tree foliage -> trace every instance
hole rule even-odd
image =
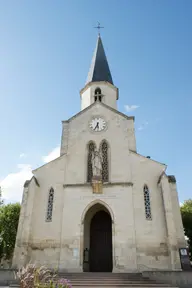
[[[189,199],[188,201],[187,199],[181,207],[181,212],[185,234],[188,238],[189,249],[191,261],[192,259],[192,199]]]
[[[10,259],[12,256],[14,249],[17,231],[18,224],[20,212],[20,207],[21,207],[19,203],[12,203],[14,204],[1,205],[0,208],[0,258],[4,257],[6,259]]]

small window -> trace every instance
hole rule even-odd
[[[101,95],[101,89],[100,88],[96,88],[95,91],[95,95]]]
[[[99,100],[101,103],[102,98],[103,97],[99,96]]]
[[[47,222],[51,222],[52,220],[53,205],[54,195],[54,190],[52,187],[49,191],[48,200],[47,211],[46,220]]]
[[[94,97],[96,103],[97,100],[97,96]]]
[[[152,220],[151,210],[150,197],[149,189],[148,189],[147,185],[145,185],[143,190],[144,194],[144,198],[145,212],[146,220]]]

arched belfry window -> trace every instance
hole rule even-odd
[[[96,88],[95,91],[95,95],[101,95],[101,89],[100,88]]]
[[[102,157],[102,178],[103,182],[108,182],[109,180],[109,169],[108,164],[109,166],[108,159],[109,161],[108,157],[109,159],[108,150],[108,143],[106,141],[102,141],[100,149],[101,149]]]
[[[100,88],[99,87],[95,89],[95,92],[94,97],[95,101],[99,101],[102,102],[102,93]]]
[[[88,145],[88,150],[87,165],[87,182],[91,182],[92,180],[93,175],[92,166],[92,154],[95,150],[96,148],[94,142],[90,142]]]
[[[144,199],[145,211],[145,215],[147,220],[152,220],[151,209],[150,197],[150,193],[147,185],[144,185],[143,191],[144,195]]]
[[[46,220],[47,222],[51,222],[52,220],[53,207],[54,195],[54,189],[52,188],[50,188],[48,198],[47,209]]]

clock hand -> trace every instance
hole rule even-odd
[[[97,128],[99,128],[98,124],[99,126],[99,122],[98,121],[94,129],[95,130]]]

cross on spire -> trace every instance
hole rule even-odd
[[[101,26],[100,27],[100,22],[97,23],[99,24],[95,27],[94,28],[98,29],[98,34],[100,37],[100,29],[105,28]]]

